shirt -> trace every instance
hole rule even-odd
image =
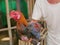
[[[39,20],[40,20],[41,16],[43,16],[47,23],[48,32],[47,39],[47,45],[60,45],[60,3],[55,4],[51,4],[46,0],[36,0],[35,5],[33,10],[32,19]]]

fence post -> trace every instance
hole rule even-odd
[[[8,31],[10,39],[10,45],[13,45],[12,37],[12,33],[10,21],[9,13],[9,9],[8,0],[5,0],[6,6],[6,12],[7,16],[6,14],[7,18],[7,22],[8,26]]]

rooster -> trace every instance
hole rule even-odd
[[[40,39],[40,35],[41,25],[38,23],[28,23],[24,16],[22,12],[13,10],[10,12],[10,17],[14,19],[17,23],[17,31],[21,40],[32,42],[34,45],[38,44],[37,43]]]

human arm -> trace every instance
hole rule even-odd
[[[41,12],[42,14],[41,9],[41,7],[40,0],[36,0],[33,11],[32,17],[32,21],[30,22],[38,22],[40,19],[42,15]]]

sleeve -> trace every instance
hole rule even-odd
[[[32,19],[36,20],[40,20],[41,16],[42,16],[41,11],[41,7],[40,0],[36,0],[33,11],[32,18]]]

